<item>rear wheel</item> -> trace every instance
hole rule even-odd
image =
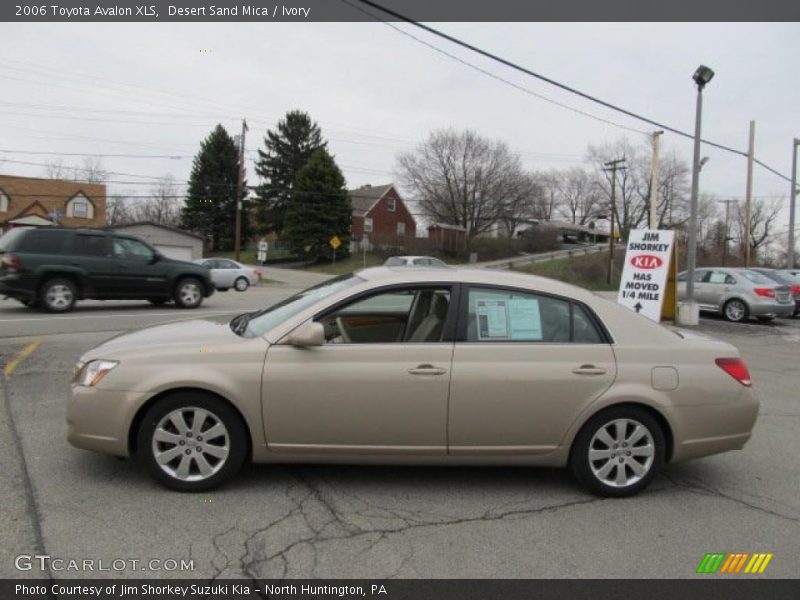
[[[602,496],[617,497],[628,496],[638,493],[650,483],[664,464],[665,456],[665,436],[658,423],[646,410],[632,406],[607,409],[592,417],[580,431],[573,446],[570,461],[571,468],[577,479],[594,493]]]
[[[249,281],[244,277],[240,277],[235,280],[234,284],[234,288],[239,292],[243,292],[247,290],[249,286]]]
[[[191,492],[208,490],[216,487],[232,477],[240,468],[245,459],[247,450],[247,432],[243,421],[233,409],[219,399],[201,392],[179,392],[166,397],[155,404],[145,415],[138,432],[138,454],[154,478],[167,487],[178,491]]]
[[[180,280],[176,286],[174,296],[174,300],[177,305],[182,308],[197,308],[202,303],[203,295],[202,283],[196,278],[187,277]]]
[[[44,308],[50,312],[65,312],[69,311],[74,307],[77,297],[77,289],[75,285],[71,280],[64,278],[55,278],[47,281],[42,285],[39,301]]]
[[[742,300],[736,299],[731,299],[726,302],[723,308],[723,314],[726,319],[732,322],[741,322],[747,319],[749,312],[747,305]]]

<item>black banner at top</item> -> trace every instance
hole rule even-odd
[[[368,22],[376,19],[394,21],[407,19],[429,22],[745,22],[800,21],[800,0],[481,0],[166,0],[4,0],[0,5],[0,21],[15,22],[248,22]],[[383,11],[380,6],[398,14]]]

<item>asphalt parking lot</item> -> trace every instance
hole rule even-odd
[[[74,362],[81,353],[119,332],[158,322],[250,310],[276,302],[311,282],[314,276],[284,277],[279,273],[266,276],[288,280],[244,292],[217,294],[195,312],[135,303],[85,303],[70,315],[54,316],[28,310],[11,301],[0,301],[0,363],[5,371],[0,390],[0,534],[3,538],[0,577],[29,577],[49,574],[15,569],[13,558],[21,554],[45,554],[61,558],[142,561],[119,571],[49,573],[58,577],[98,576],[193,577],[436,577],[592,577],[692,577],[706,552],[771,552],[775,556],[762,577],[795,577],[800,570],[800,397],[800,319],[736,325],[704,317],[699,330],[737,345],[746,360],[762,403],[754,435],[744,450],[669,466],[653,486],[637,497],[620,500],[595,498],[582,490],[566,471],[524,468],[421,468],[318,466],[251,466],[222,490],[199,495],[174,493],[157,486],[137,464],[74,449],[65,442],[65,397]],[[193,560],[194,571],[140,571],[149,559]]]

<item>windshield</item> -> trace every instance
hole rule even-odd
[[[340,291],[364,282],[365,280],[351,274],[347,274],[324,282],[301,292],[281,302],[263,310],[238,316],[231,321],[231,328],[238,334],[248,338],[260,336],[319,301]]]

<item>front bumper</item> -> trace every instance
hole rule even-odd
[[[142,393],[108,390],[96,387],[89,387],[72,384],[66,410],[68,442],[75,447],[118,456],[128,456],[130,452],[129,443],[129,433],[134,416],[146,399]]]

